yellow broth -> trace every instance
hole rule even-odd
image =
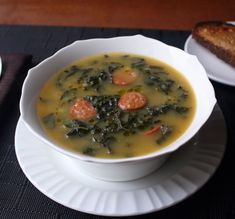
[[[148,57],[132,54],[111,53],[94,56],[79,60],[67,66],[56,73],[46,82],[41,91],[37,103],[37,112],[40,123],[45,132],[58,144],[70,150],[90,156],[109,158],[118,158],[139,156],[154,152],[170,144],[182,135],[189,126],[195,113],[196,102],[194,93],[188,81],[176,70],[170,66],[157,60]],[[112,132],[105,133],[106,136],[111,134],[111,141],[105,145],[99,142],[95,141],[90,131],[83,136],[79,136],[74,127],[71,132],[71,121],[75,121],[71,117],[69,113],[72,105],[79,99],[89,96],[117,95],[121,96],[125,93],[133,90],[139,92],[147,97],[147,105],[142,109],[130,111],[124,111],[117,107],[119,112],[121,111],[122,115],[128,114],[128,120],[131,114],[134,120],[138,120],[137,117],[145,119],[144,114],[148,113],[154,108],[157,115],[151,115],[151,121],[156,123],[150,124],[146,123],[143,127],[138,128],[115,130]],[[91,76],[95,76],[101,72],[109,72],[108,76],[112,77],[115,68],[115,63],[122,64],[118,68],[128,67],[137,73],[137,77],[135,81],[129,85],[121,86],[112,83],[112,78],[101,80],[97,83],[92,83]],[[89,126],[96,124],[96,122],[103,119],[94,117],[88,120],[81,121]],[[157,132],[150,135],[145,134],[154,127],[160,127]],[[127,121],[126,126],[135,126],[134,122],[130,125]],[[159,109],[167,111],[161,114]],[[69,137],[68,133],[73,133]],[[172,109],[167,109],[167,106]]]

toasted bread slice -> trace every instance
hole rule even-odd
[[[206,22],[202,22],[197,24],[193,29],[192,34],[194,39],[203,46],[210,50],[213,53],[219,58],[223,60],[228,63],[234,67],[235,67],[235,26],[231,24],[226,23],[222,21],[210,21]]]

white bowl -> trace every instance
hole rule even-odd
[[[20,103],[20,107],[21,117],[31,132],[49,146],[68,156],[73,165],[77,165],[80,171],[97,178],[105,180],[118,181],[130,180],[145,176],[160,167],[170,153],[176,150],[193,137],[207,120],[212,112],[216,101],[214,90],[209,80],[203,67],[195,56],[190,55],[179,49],[165,44],[157,40],[152,39],[139,35],[134,36],[120,37],[105,39],[94,39],[78,41],[60,50],[53,55],[42,62],[35,67],[30,69],[24,83]],[[38,118],[36,114],[36,101],[43,84],[49,79],[51,75],[72,62],[87,56],[104,53],[115,52],[132,53],[151,57],[162,61],[170,65],[179,71],[187,78],[195,93],[196,99],[196,110],[195,115],[191,124],[182,136],[168,146],[156,152],[142,156],[130,158],[112,159],[95,158],[73,152],[66,149],[58,145],[50,139],[40,126]]]

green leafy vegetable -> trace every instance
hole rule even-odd
[[[106,72],[102,70],[95,70],[92,68],[86,68],[88,69],[83,69],[81,70],[81,74],[79,78],[78,79],[78,83],[86,90],[93,89],[97,91],[99,91],[102,86],[102,84],[103,82],[108,80],[109,77],[107,72]]]
[[[119,68],[123,67],[123,65],[117,62],[110,62],[105,64],[107,65],[107,66],[101,69],[96,69],[90,68],[84,69],[80,69],[81,74],[80,75],[78,79],[78,83],[86,90],[93,89],[98,92],[100,92],[101,89],[105,89],[104,88],[103,84],[106,82],[112,83],[112,73]]]
[[[87,123],[77,120],[72,120],[64,124],[65,128],[69,131],[66,133],[66,137],[68,137],[77,136],[82,137],[86,135],[90,132],[90,125]]]
[[[141,71],[142,69],[143,71],[143,68],[147,66],[146,62],[144,58],[134,57],[130,59],[133,61],[131,65],[132,68],[135,68]]]
[[[123,64],[122,64],[118,62],[110,62],[108,66],[108,70],[111,74],[112,73],[116,70],[123,67]]]
[[[103,95],[99,96],[85,96],[84,99],[92,103],[92,105],[96,108],[97,112],[97,117],[98,119],[103,118],[103,119],[108,116],[109,117],[111,113],[115,111],[118,107],[118,102],[120,98],[120,96],[118,95]]]
[[[63,71],[58,77],[56,81],[56,85],[59,87],[63,87],[63,85],[67,79],[74,75],[75,74],[79,73],[80,72],[80,68],[78,66],[74,65],[69,68]]]
[[[174,111],[179,114],[183,114],[187,112],[188,112],[189,108],[187,107],[180,106],[176,104],[172,103],[174,104],[165,104],[158,106],[151,106],[146,108],[146,109],[150,115],[154,116],[158,116],[164,114],[165,114],[170,111]]]
[[[182,86],[178,86],[179,97],[178,101],[180,101],[184,100],[188,97],[188,93]]]
[[[60,98],[60,101],[62,101],[62,103],[66,103],[65,102],[69,103],[76,99],[77,95],[77,89],[75,88],[71,88],[73,89],[66,90],[64,91]]]
[[[155,141],[159,144],[162,144],[171,134],[173,130],[173,128],[167,125],[164,125],[164,124],[160,126],[160,133],[161,131],[160,137]]]
[[[145,82],[147,85],[155,87],[157,89],[167,95],[172,91],[172,88],[175,82],[173,80],[167,79],[162,79],[157,75],[149,75],[145,80]]]
[[[45,98],[40,96],[39,99],[40,102],[43,103],[48,103],[49,101],[49,100]]]
[[[85,147],[82,151],[83,154],[90,156],[95,156],[97,151],[96,149],[91,146],[85,146]]]
[[[42,122],[44,123],[46,127],[51,129],[55,128],[56,122],[56,117],[54,113],[51,113],[47,115],[42,118]]]

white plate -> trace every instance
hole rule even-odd
[[[20,119],[16,128],[15,143],[16,154],[20,165],[24,173],[34,186],[44,194],[53,200],[63,205],[76,210],[93,214],[111,216],[120,216],[137,215],[160,210],[173,205],[183,200],[198,190],[211,176],[215,171],[222,159],[226,141],[226,130],[224,120],[221,112],[217,106],[212,115],[206,124],[193,139],[174,153],[159,170],[148,176],[137,180],[122,182],[110,182],[98,180],[82,174],[82,173],[71,164],[69,158],[50,148],[33,136]]]
[[[209,78],[215,81],[225,84],[233,86],[235,86],[235,68],[226,63],[222,60],[218,58],[212,53],[207,49],[202,46],[198,43],[192,38],[191,34],[186,41],[184,47],[185,52],[190,53],[188,54],[196,55],[199,60],[206,70]],[[228,22],[231,23],[235,25],[235,22]]]

